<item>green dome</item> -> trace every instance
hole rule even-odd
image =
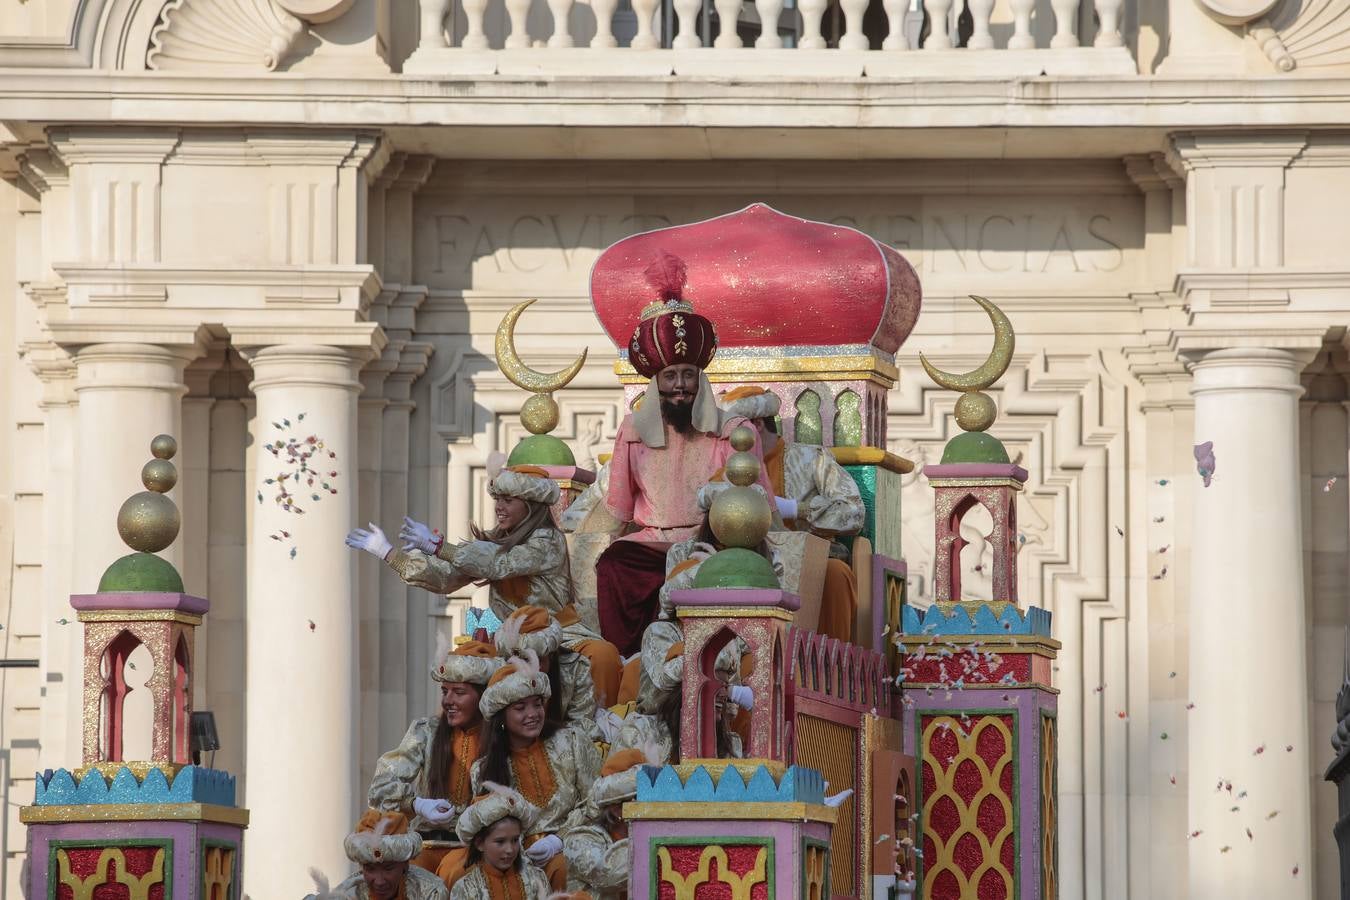
[[[945,447],[940,464],[967,463],[1008,464],[1010,460],[1006,450],[1000,441],[985,432],[964,432],[951,439]]]
[[[699,566],[693,585],[696,589],[712,588],[739,588],[778,589],[780,585],[770,562],[758,553],[747,549],[731,548],[721,551],[708,558]]]
[[[524,465],[551,466],[576,466],[575,457],[565,442],[551,435],[543,434],[529,436],[520,441],[511,452],[507,461],[507,466]]]
[[[98,587],[98,593],[138,592],[175,593],[185,592],[181,577],[172,564],[157,555],[136,551],[117,560],[105,570]]]

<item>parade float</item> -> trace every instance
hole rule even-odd
[[[887,451],[887,397],[899,374],[895,361],[919,315],[921,295],[916,273],[900,253],[853,229],[799,219],[758,204],[721,218],[632,236],[610,247],[596,262],[590,287],[596,315],[618,350],[614,371],[631,409],[646,383],[629,360],[629,334],[648,290],[642,272],[659,252],[675,253],[688,265],[684,297],[717,323],[717,353],[705,373],[719,392],[757,384],[779,400],[778,432],[786,441],[824,446],[856,482],[867,510],[862,528],[842,541],[856,586],[857,610],[849,641],[816,633],[830,540],[808,531],[768,531],[769,512],[749,487],[760,473],[747,430],[731,437],[737,453],[725,465],[730,488],[714,502],[708,518],[723,547],[693,586],[671,595],[684,640],[679,764],[642,768],[635,797],[622,808],[632,850],[627,897],[655,900],[819,898],[1056,898],[1056,694],[1050,679],[1056,650],[1047,610],[1020,607],[1017,592],[1016,501],[1027,476],[990,432],[997,410],[985,391],[1007,368],[1013,349],[1013,326],[996,306],[978,297],[995,330],[993,350],[983,366],[962,375],[923,366],[938,385],[959,392],[955,419],[962,430],[924,472],[935,493],[935,602],[923,610],[907,603],[898,481],[914,464]],[[243,898],[239,876],[246,811],[236,806],[231,776],[190,764],[192,630],[207,610],[207,600],[186,596],[173,568],[155,556],[176,534],[177,512],[161,493],[173,484],[170,442],[157,440],[144,494],[128,502],[118,526],[135,553],[111,565],[97,593],[70,598],[86,630],[84,768],[40,774],[35,802],[20,812],[29,829],[30,898]],[[559,484],[558,517],[597,479],[552,432],[560,418],[554,397],[580,371],[585,355],[560,373],[536,373],[516,353],[513,330],[528,302],[509,312],[496,337],[497,363],[512,382],[531,394],[520,413],[530,435],[513,449],[507,465],[540,467]],[[756,696],[742,758],[718,758],[712,737],[715,659],[733,639],[748,649],[747,683]],[[123,666],[136,642],[150,647],[156,663],[153,759],[122,759]],[[578,614],[597,628],[595,561],[617,535],[601,506],[568,535]],[[980,506],[993,521],[993,597],[968,600],[961,595],[961,521]],[[470,610],[467,631],[482,639],[500,624],[488,610]],[[782,563],[777,571],[747,561],[764,542]],[[826,804],[826,792],[853,791],[842,803]]]

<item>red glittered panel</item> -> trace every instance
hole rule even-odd
[[[767,851],[763,845],[731,845],[723,848],[728,860],[728,870],[738,876],[743,876],[753,870],[760,857]]]
[[[910,264],[897,252],[885,247],[857,230],[785,215],[759,203],[744,210],[709,220],[636,235],[615,243],[600,256],[591,273],[591,296],[601,325],[618,347],[627,347],[642,307],[661,298],[646,278],[646,269],[664,250],[680,258],[687,266],[683,297],[716,325],[721,347],[767,347],[793,345],[871,344],[893,353],[915,325],[921,304],[920,284]]]
[[[926,823],[926,832],[945,843],[949,841],[951,837],[960,827],[960,812],[954,800],[948,795],[944,795],[935,801],[930,809]]]
[[[983,863],[984,859],[981,845],[977,837],[970,832],[966,832],[956,841],[952,851],[953,861],[962,872],[966,879],[970,880],[976,871]]]
[[[941,658],[928,653],[922,660],[910,655],[905,658],[906,682],[910,684],[926,684],[941,685],[945,690],[959,679],[963,679],[965,686],[980,684],[999,684],[1006,675],[1010,674],[1016,683],[1028,683],[1032,681],[1031,654],[1004,654],[997,665],[990,666],[982,660],[976,667],[967,672],[966,663],[972,660],[969,654],[955,655],[950,658]]]
[[[927,896],[931,900],[967,900],[961,896],[960,886],[955,875],[952,871],[944,869],[930,879],[925,879],[929,885]]]
[[[115,848],[95,847],[91,848],[63,848],[67,856],[71,875],[82,882],[98,877],[99,861],[106,849],[119,849],[122,855],[110,857],[104,876],[89,895],[92,900],[164,900],[165,886],[162,879],[149,887],[148,892],[132,897],[129,886],[117,883],[118,876],[123,873],[123,859],[126,873],[142,878],[153,870],[156,858],[164,852],[158,847],[127,847]],[[75,900],[74,886],[61,880],[61,874],[58,866],[56,892],[57,900]]]
[[[706,846],[710,846],[716,842],[710,841],[710,845],[689,845],[663,846],[670,856],[672,869],[681,876],[686,876],[697,870],[703,852]]]
[[[988,727],[980,728],[980,724],[991,719],[995,719],[1001,721],[1011,734],[1013,726],[1011,716],[981,716],[974,725],[978,732],[976,744],[976,753],[992,773],[997,771],[997,766],[1008,750],[1003,733],[997,727]]]
[[[1006,900],[1009,896],[1007,884],[1004,875],[995,869],[988,869],[978,882],[978,900]],[[1007,845],[1012,845],[1010,840]]]
[[[952,781],[952,785],[957,796],[967,805],[973,804],[976,797],[985,786],[984,778],[978,766],[974,760],[967,758],[962,760],[957,764]]]
[[[764,845],[722,844],[713,837],[707,845],[679,845],[661,847],[670,854],[672,869],[684,878],[698,871],[705,852],[710,847],[720,846],[727,857],[726,872],[741,878],[754,870],[761,857],[765,857],[764,877],[751,885],[751,900],[773,900],[768,895],[767,882],[768,876],[767,849]],[[694,885],[694,900],[732,900],[732,887],[723,880],[724,873],[719,859],[715,856],[708,860],[708,879]],[[667,880],[661,879],[656,887],[659,900],[676,900],[675,887]]]
[[[979,828],[991,845],[1007,823],[1007,818],[1000,797],[993,795],[988,795],[981,802],[977,810],[976,821]]]
[[[944,716],[937,718],[939,722],[946,721],[950,727],[930,727],[931,719],[925,719],[921,725],[928,734],[927,746],[924,753],[925,758],[939,760],[945,769],[948,762],[958,754],[959,747],[955,721],[949,717]]]

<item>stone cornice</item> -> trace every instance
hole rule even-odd
[[[105,300],[115,302],[126,296],[141,302],[153,295],[163,302],[172,286],[260,287],[268,305],[322,300],[345,288],[357,288],[367,305],[380,291],[380,278],[370,265],[319,265],[266,267],[182,266],[147,263],[119,263],[110,265],[78,262],[53,263],[53,269],[64,281],[66,286],[84,289],[94,301]]]
[[[6,90],[0,101],[0,120],[114,123],[133,105],[139,122],[172,124],[235,122],[245,126],[308,123],[314,127],[471,126],[549,126],[648,128],[800,128],[807,109],[812,128],[833,127],[860,131],[919,128],[930,138],[934,128],[1033,129],[1063,127],[1079,135],[1107,129],[1166,131],[1239,128],[1267,129],[1274,112],[1292,129],[1350,121],[1350,80],[1342,78],[1236,78],[1225,80],[1190,78],[1088,77],[921,80],[885,77],[816,79],[801,71],[786,76],[780,71],[742,78],[645,76],[627,73],[593,77],[465,76],[420,80],[404,76],[354,78],[199,76],[154,77],[54,70],[11,69],[0,71]],[[779,152],[774,142],[765,142],[764,153]],[[1013,148],[999,144],[999,155],[1008,156]]]

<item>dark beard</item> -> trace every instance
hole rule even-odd
[[[694,430],[692,422],[693,404],[675,404],[661,399],[661,411],[664,422],[669,425],[682,435],[691,434]]]

